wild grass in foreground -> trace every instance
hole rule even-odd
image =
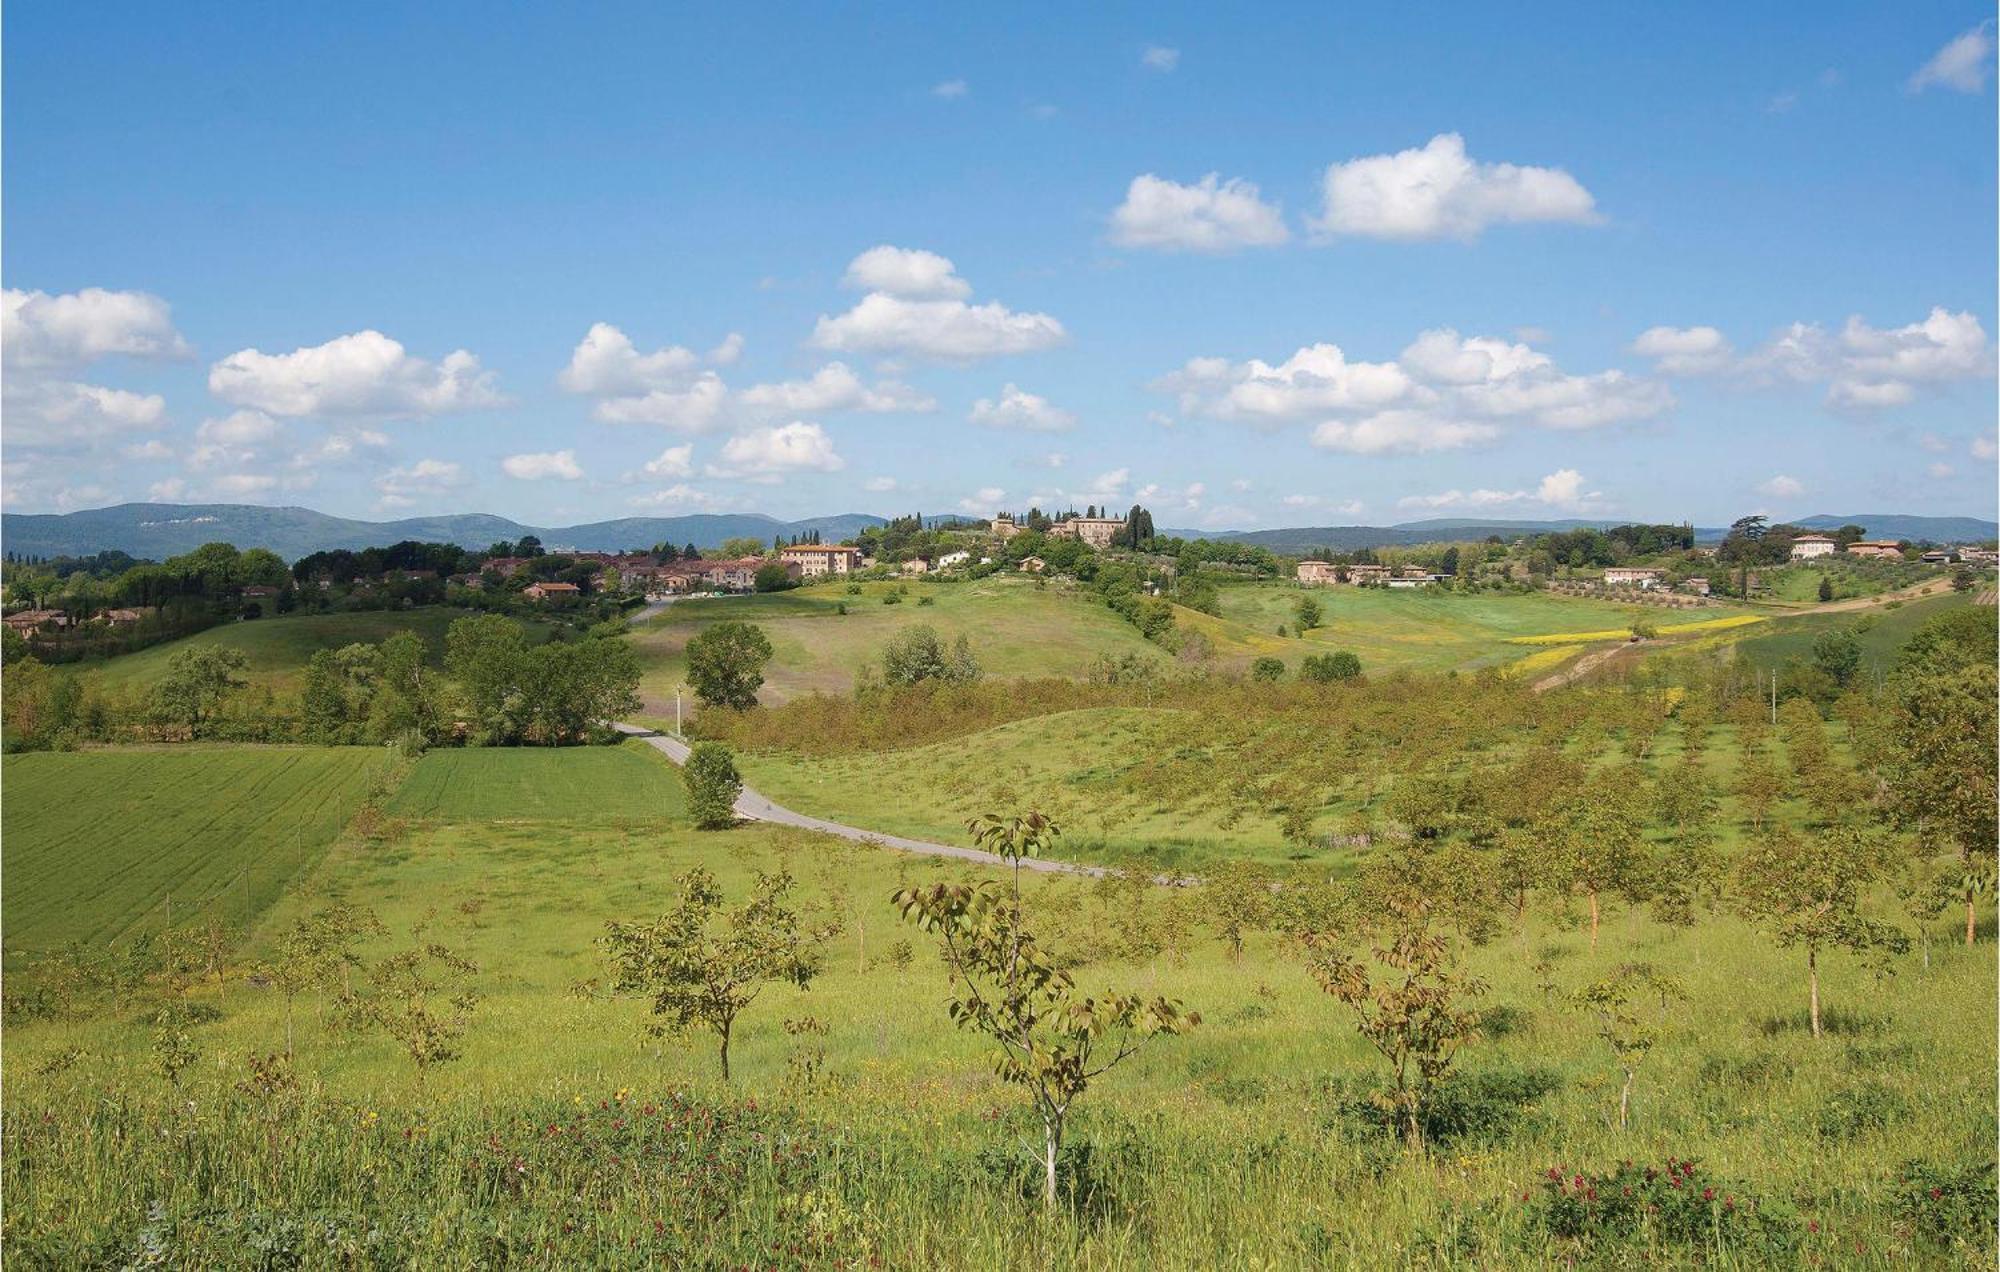
[[[1629,907],[1609,910],[1597,952],[1561,905],[1464,952],[1464,970],[1486,981],[1481,1028],[1426,1113],[1426,1152],[1411,1152],[1379,1103],[1386,1070],[1283,933],[1253,929],[1234,958],[1185,891],[1068,879],[1027,880],[1029,916],[1087,993],[1113,985],[1175,997],[1203,1016],[1200,1027],[1145,1051],[1092,1088],[1066,1141],[1056,1211],[1040,1207],[1039,1128],[1022,1094],[993,1076],[988,1051],[946,1019],[947,976],[936,947],[895,915],[889,894],[917,882],[974,880],[990,872],[754,828],[701,836],[665,820],[649,825],[419,823],[398,841],[344,843],[304,897],[275,913],[222,986],[194,984],[185,1038],[195,1058],[174,1083],[161,1075],[152,994],[10,1026],[4,1162],[9,1266],[66,1267],[156,1259],[186,1265],[1125,1267],[1652,1264],[1939,1266],[1989,1259],[1995,1015],[1992,945],[1936,945],[1927,971],[1912,952],[1883,980],[1851,960],[1825,964],[1826,1037],[1807,1031],[1801,960],[1724,913],[1682,932]],[[606,998],[605,922],[666,911],[674,877],[697,864],[738,900],[759,871],[790,871],[815,922],[839,922],[810,991],[771,988],[741,1018],[729,1085],[716,1076],[712,1041],[651,1039],[644,1005]],[[387,931],[357,944],[354,976],[408,945],[413,927],[476,964],[479,1001],[456,1058],[419,1072],[384,1034],[340,1029],[334,988],[305,995],[289,1065],[279,995],[256,969],[297,918],[334,899],[372,910]],[[1640,1005],[1658,1038],[1645,1058],[1623,1130],[1616,1123],[1623,1074],[1593,1019],[1568,1008],[1567,995],[1631,962],[1679,977],[1689,1001]],[[1625,1161],[1656,1192],[1686,1180],[1669,1217],[1624,1205]]]

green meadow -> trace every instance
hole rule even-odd
[[[1100,1081],[1081,1106],[1075,1135],[1089,1203],[1046,1219],[1019,1189],[1018,1155],[1031,1133],[1020,1093],[995,1079],[987,1050],[945,1018],[946,973],[933,946],[888,904],[898,886],[995,873],[762,827],[697,834],[663,801],[652,821],[579,822],[589,786],[542,805],[520,798],[514,755],[470,753],[436,772],[495,803],[344,838],[253,929],[223,982],[196,985],[198,1063],[173,1087],[154,1072],[144,1005],[114,1003],[10,1028],[4,1162],[9,1263],[31,1268],[138,1259],[154,1247],[185,1263],[221,1266],[404,1264],[914,1266],[1567,1266],[1587,1251],[1548,1229],[1546,1175],[1694,1158],[1731,1200],[1784,1222],[1781,1244],[1656,1241],[1627,1252],[1666,1265],[1950,1266],[1991,1257],[1990,1238],[1927,1235],[1905,1164],[1956,1170],[1991,1157],[1996,987],[1990,941],[1966,950],[1940,925],[1926,969],[1912,952],[1885,979],[1849,959],[1825,961],[1828,1037],[1806,1034],[1803,961],[1725,913],[1669,928],[1637,906],[1612,907],[1595,952],[1565,907],[1541,907],[1466,953],[1466,969],[1487,980],[1488,1035],[1462,1052],[1462,1106],[1429,1155],[1410,1156],[1374,1124],[1366,1099],[1382,1069],[1339,1005],[1317,991],[1288,942],[1261,931],[1232,959],[1188,893],[1121,882],[1031,877],[1026,902],[1047,942],[1073,953],[1083,986],[1172,994],[1204,1018],[1187,1038],[1160,1040]],[[756,871],[788,870],[833,931],[810,989],[770,988],[741,1017],[728,1086],[716,1076],[712,1038],[654,1038],[643,1004],[605,996],[604,922],[653,915],[670,903],[676,874],[699,863],[739,897]],[[387,930],[361,947],[363,962],[426,940],[474,961],[480,998],[458,1058],[422,1077],[381,1037],[344,1031],[320,994],[299,1002],[293,1072],[275,1077],[267,1059],[284,1038],[281,996],[249,971],[296,918],[335,899],[370,909]],[[1645,1011],[1660,1036],[1636,1084],[1631,1125],[1617,1128],[1618,1070],[1586,1018],[1564,1008],[1563,994],[1632,960],[1681,977],[1689,999]],[[150,814],[131,804],[105,822],[110,835],[143,834]],[[228,788],[189,777],[187,788],[216,801]],[[72,757],[113,774],[124,755]],[[10,831],[10,857],[39,845]],[[426,756],[391,802],[405,804]]]
[[[169,659],[181,648],[209,646],[238,650],[245,654],[244,678],[252,684],[279,692],[295,690],[305,665],[314,653],[357,643],[376,643],[400,632],[413,632],[424,640],[433,666],[442,666],[445,633],[451,622],[473,611],[433,605],[405,610],[359,611],[317,615],[285,615],[228,623],[185,638],[112,659],[82,665],[106,688],[119,690],[146,687],[164,675]],[[531,639],[547,639],[548,628],[531,622],[528,626]]]

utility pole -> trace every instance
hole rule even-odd
[[[676,717],[675,734],[677,738],[683,736],[682,719],[682,686],[676,685]]]
[[[1778,674],[1775,667],[1771,673],[1770,686],[1770,714],[1771,724],[1775,726],[1777,721]]]

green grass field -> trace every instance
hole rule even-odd
[[[320,615],[288,615],[226,624],[186,638],[108,660],[79,665],[107,688],[123,689],[148,685],[164,674],[170,657],[184,647],[210,645],[241,650],[248,660],[243,677],[253,684],[283,691],[295,688],[307,661],[319,650],[337,649],[353,643],[375,643],[401,631],[412,631],[424,639],[433,665],[442,665],[445,632],[451,622],[473,611],[444,607],[421,607],[408,610],[363,611]],[[531,640],[546,639],[548,628],[531,622],[528,627]]]
[[[896,605],[882,603],[897,584],[867,583],[859,595],[849,595],[839,583],[782,593],[679,601],[632,636],[646,669],[641,689],[649,721],[671,722],[675,687],[684,681],[686,641],[710,623],[734,619],[755,623],[764,630],[774,649],[761,698],[775,704],[809,692],[848,693],[863,665],[878,659],[882,648],[897,631],[920,622],[934,627],[947,642],[966,635],[987,675],[1001,677],[1083,676],[1099,658],[1131,655],[1164,662],[1169,657],[1096,599],[1017,578],[997,577],[966,583],[910,583],[909,595]]]
[[[1814,640],[1827,630],[1854,630],[1863,650],[1863,668],[1870,673],[1886,670],[1893,662],[1895,653],[1923,623],[1941,613],[1972,604],[1972,593],[1947,593],[1906,602],[1893,609],[1877,607],[1862,611],[1820,615],[1804,614],[1787,620],[1771,631],[1749,633],[1736,645],[1738,657],[1765,671],[1790,661],[1810,662]]]
[[[769,595],[702,599],[677,603],[633,636],[646,668],[642,689],[648,722],[671,722],[674,690],[684,679],[683,647],[707,623],[735,618],[761,626],[774,647],[761,700],[775,705],[809,692],[845,693],[895,632],[908,624],[930,623],[947,642],[966,635],[987,676],[1004,678],[1085,675],[1100,658],[1141,657],[1167,666],[1172,658],[1089,594],[1015,577],[997,576],[971,583],[912,583],[901,605],[881,603],[896,584],[864,583],[861,595],[850,595],[838,584]],[[1720,606],[1680,616],[1646,608],[1544,594],[1460,594],[1349,588],[1302,589],[1285,582],[1224,584],[1219,617],[1177,607],[1176,625],[1209,641],[1216,669],[1239,672],[1258,656],[1278,656],[1294,671],[1306,656],[1340,648],[1355,651],[1370,672],[1468,670],[1511,663],[1533,652],[1508,642],[1517,637],[1624,629],[1637,614],[1661,621],[1721,619],[1744,611]],[[1303,637],[1275,635],[1278,625],[1295,628],[1294,606],[1307,595],[1321,603],[1326,619]]]
[[[137,1247],[143,1229],[186,1262],[249,1267],[254,1234],[314,1266],[365,1240],[401,1261],[462,1263],[472,1247],[497,1260],[605,1265],[738,1263],[778,1241],[781,1267],[879,1259],[885,1267],[1558,1266],[1575,1259],[1521,1204],[1545,1175],[1694,1155],[1738,1197],[1799,1208],[1792,1246],[1799,1263],[1888,1267],[1991,1262],[1991,1235],[1969,1230],[1962,1252],[1918,1241],[1894,1203],[1898,1164],[1990,1161],[1996,1028],[1993,947],[1956,948],[1941,923],[1929,971],[1910,953],[1884,981],[1849,959],[1826,960],[1822,986],[1835,1028],[1820,1042],[1805,1035],[1803,961],[1724,914],[1682,933],[1615,906],[1594,954],[1564,908],[1538,902],[1525,927],[1469,952],[1469,969],[1489,980],[1490,1036],[1463,1051],[1458,1067],[1526,1091],[1429,1157],[1410,1157],[1348,1110],[1383,1072],[1341,1008],[1318,992],[1291,950],[1257,933],[1238,962],[1189,921],[1191,894],[1035,877],[1028,904],[1049,944],[1078,954],[1083,985],[1174,994],[1205,1019],[1188,1038],[1159,1042],[1096,1084],[1076,1123],[1106,1207],[1046,1226],[1014,1190],[1006,1163],[1029,1132],[1022,1095],[995,1079],[986,1050],[945,1018],[946,973],[929,941],[897,919],[887,897],[903,884],[991,873],[756,827],[718,834],[543,822],[414,824],[398,842],[343,844],[261,925],[250,954],[306,907],[334,895],[374,910],[391,930],[366,955],[403,948],[413,928],[478,962],[482,998],[460,1057],[421,1080],[383,1039],[339,1033],[310,1001],[298,1009],[299,1091],[258,1096],[250,1065],[284,1036],[279,996],[240,977],[192,991],[220,1017],[192,1034],[202,1059],[175,1090],[152,1073],[147,1032],[118,1011],[10,1028],[4,1164],[10,1264],[93,1263]],[[739,1021],[731,1086],[719,1083],[711,1041],[652,1039],[643,1005],[593,995],[607,968],[593,942],[607,919],[650,916],[668,903],[673,875],[699,862],[739,897],[753,871],[788,868],[842,925],[810,990],[768,989]],[[1610,1053],[1559,995],[1634,959],[1683,978],[1692,1001],[1645,1013],[1661,1033],[1637,1080],[1631,1128],[1616,1129],[1617,1073]],[[787,1126],[788,1158],[727,1137],[747,1105]],[[1666,1244],[1623,1251],[1633,1265],[1744,1265],[1726,1253]],[[624,1136],[662,1105],[674,1122],[658,1154],[620,1164]],[[741,1174],[704,1168],[701,1152],[749,1154]],[[130,809],[105,830],[140,834],[148,818]],[[794,1036],[783,1024],[808,1017],[827,1031]],[[229,788],[188,782],[213,801]]]
[[[442,821],[496,820],[627,821],[679,820],[685,817],[684,789],[676,769],[654,749],[636,740],[615,746],[578,749],[524,748],[471,748],[434,750],[421,757],[385,809],[390,815]]]
[[[4,922],[10,967],[17,952],[49,950],[75,941],[102,946],[138,929],[174,919],[211,915],[246,926],[323,853],[362,803],[387,758],[376,748],[185,748],[28,754],[0,759],[6,797],[0,812],[5,849]]]

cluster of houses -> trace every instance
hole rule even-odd
[[[127,628],[136,626],[157,611],[152,607],[105,609],[91,618],[78,618],[61,609],[28,609],[5,615],[0,621],[8,628],[25,637],[44,630],[65,630],[89,621],[100,621],[113,628]]]
[[[1399,568],[1376,564],[1358,564],[1339,566],[1326,562],[1309,560],[1298,563],[1295,579],[1302,585],[1319,586],[1345,585],[1369,587],[1414,588],[1444,581],[1445,575],[1413,566]]]

